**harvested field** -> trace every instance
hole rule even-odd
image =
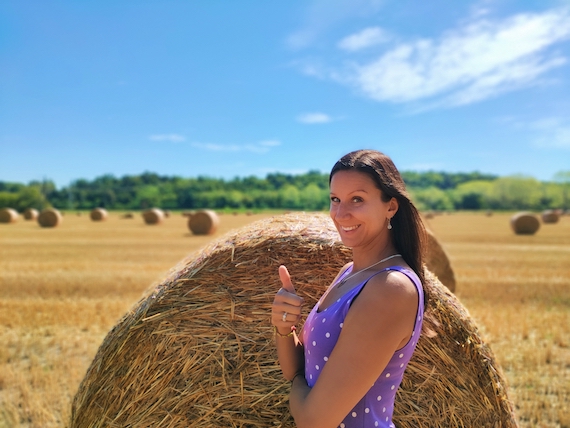
[[[226,232],[272,214],[225,216],[217,232],[210,236],[196,236],[187,230],[187,217],[172,215],[158,228],[148,228],[143,222],[122,222],[120,214],[111,212],[106,222],[95,225],[85,216],[69,216],[58,228],[41,228],[36,222],[22,222],[0,226],[0,364],[0,427],[63,427],[69,419],[72,398],[105,335],[138,300],[150,284],[160,280],[183,258]],[[561,217],[559,223],[540,228],[536,235],[515,235],[509,225],[511,214],[458,213],[444,216],[436,216],[426,221],[444,248],[454,269],[458,297],[476,321],[506,375],[521,427],[570,427],[570,268],[570,217]]]

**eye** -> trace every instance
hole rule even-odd
[[[336,203],[338,203],[340,201],[337,197],[333,196],[330,197],[331,202]]]
[[[352,200],[354,203],[358,203],[363,202],[363,199],[361,197],[357,196],[356,196],[352,198]]]

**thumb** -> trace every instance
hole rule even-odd
[[[283,264],[279,268],[279,276],[282,283],[282,287],[288,292],[291,293],[296,294],[295,288],[294,287],[292,283],[290,275],[287,269]]]

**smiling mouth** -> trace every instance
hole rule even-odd
[[[346,232],[349,232],[355,230],[361,226],[359,225],[354,225],[356,226],[345,227],[341,227],[342,230]]]

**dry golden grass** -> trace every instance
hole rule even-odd
[[[185,256],[226,232],[272,214],[221,216],[219,229],[214,236],[194,236],[188,230],[186,217],[175,213],[159,225],[145,225],[141,216],[122,220],[119,213],[110,213],[107,222],[91,222],[88,215],[78,216],[68,212],[59,228],[43,229],[34,221],[0,225],[0,380],[0,427],[62,427],[68,424],[71,400],[85,372],[107,332],[153,282],[158,281]],[[435,216],[427,221],[448,254],[457,280],[456,293],[478,324],[504,370],[510,385],[510,397],[515,403],[521,427],[570,427],[570,217],[562,217],[558,223],[545,225],[533,236],[514,235],[509,224],[510,214],[461,214]]]

